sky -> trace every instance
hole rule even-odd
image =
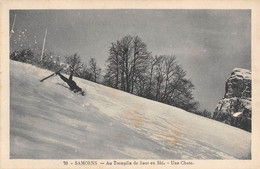
[[[224,89],[226,80],[234,68],[242,68],[251,69],[251,10],[179,10],[129,10],[120,10],[22,10],[10,11],[10,31],[13,24],[15,13],[16,17],[12,35],[10,39],[10,43],[11,49],[15,43],[20,44],[19,38],[27,42],[42,46],[46,28],[48,32],[46,39],[45,49],[56,52],[64,56],[78,53],[81,57],[83,62],[88,62],[90,57],[96,58],[99,66],[104,69],[106,60],[109,54],[109,48],[112,43],[126,35],[138,35],[147,45],[148,50],[154,55],[175,55],[179,64],[186,70],[187,76],[195,84],[194,95],[195,99],[200,103],[200,109],[206,109],[213,112],[220,99],[224,96]]]

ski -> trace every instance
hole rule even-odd
[[[39,81],[42,82],[47,79],[55,75],[60,72],[63,68],[60,69],[52,74],[46,77]]]

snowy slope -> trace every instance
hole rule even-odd
[[[10,101],[10,158],[48,159],[71,158],[90,158],[101,159],[120,158],[129,159],[133,158],[146,159],[216,159],[249,158],[251,150],[251,133],[221,123],[216,121],[192,114],[180,109],[142,98],[117,90],[77,78],[74,79],[87,93],[85,97],[75,94],[61,85],[65,85],[58,76],[53,77],[42,83],[38,81],[52,73],[27,64],[11,61],[10,70],[10,88],[11,92]]]

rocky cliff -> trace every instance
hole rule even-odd
[[[248,131],[251,131],[251,115],[252,111],[251,104],[251,73],[248,69],[235,68],[232,72],[230,77],[227,79],[225,87],[225,94],[218,104],[213,115],[213,119],[223,122],[230,125],[235,126]]]

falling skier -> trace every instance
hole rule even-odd
[[[63,68],[60,69],[47,77],[46,77],[39,81],[42,82],[51,77],[55,75],[59,75],[62,80],[67,83],[70,88],[70,90],[74,92],[74,93],[78,93],[82,95],[83,97],[85,94],[85,92],[78,86],[74,80],[72,80],[74,72],[75,73],[77,74],[77,72],[83,65],[80,61],[80,56],[76,55],[78,54],[76,52],[74,55],[67,57],[66,56],[67,68],[69,68],[69,69],[70,74],[69,79],[64,76],[60,73],[63,69]]]
[[[83,96],[85,96],[85,92],[78,86],[77,85],[75,81],[73,79],[72,81],[73,73],[72,71],[69,78],[70,79],[68,79],[59,72],[55,73],[60,76],[61,79],[69,85],[70,89],[71,90],[75,93],[78,93],[82,95]]]

